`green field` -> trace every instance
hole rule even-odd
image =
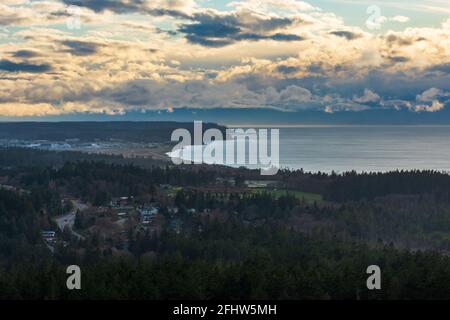
[[[177,193],[183,189],[182,187],[170,187],[167,191],[167,195],[170,197],[175,197]]]
[[[248,195],[254,193],[258,193],[262,194],[264,193],[269,194],[277,198],[282,196],[289,195],[294,196],[301,200],[303,200],[307,203],[312,203],[316,202],[318,204],[326,202],[321,194],[311,193],[304,192],[291,190],[281,190],[277,189],[275,190],[264,188],[254,188],[246,192],[242,193],[241,196]],[[167,191],[167,195],[171,197],[175,197],[177,193],[184,188],[178,187],[172,187]],[[217,196],[222,197],[228,197],[229,193],[212,192]]]

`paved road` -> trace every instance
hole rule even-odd
[[[57,224],[59,229],[62,231],[67,226],[70,228],[72,228],[75,222],[76,214],[75,212],[72,212],[68,214],[63,216],[56,217],[55,220]]]
[[[47,243],[46,245],[52,254],[54,254],[55,250],[53,246]]]
[[[81,210],[85,209],[89,206],[79,201],[72,201],[75,207],[73,211],[63,216],[55,217],[55,222],[57,223],[58,227],[62,232],[66,226],[67,227],[68,227],[72,234],[78,238],[79,239],[85,239],[85,237],[74,231],[73,228],[75,222],[76,214],[77,210]]]

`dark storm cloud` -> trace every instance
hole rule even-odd
[[[391,56],[393,57],[389,57],[389,59],[391,62],[398,63],[407,62],[411,60],[407,57],[399,56]]]
[[[262,18],[256,17],[249,12],[233,12],[219,15],[211,11],[196,13],[192,16],[192,20],[197,22],[199,25],[207,27],[212,25],[233,27],[243,29],[257,33],[263,33],[291,26],[295,23],[300,21],[298,19],[273,17],[267,18]],[[252,22],[247,22],[248,20]]]
[[[118,0],[62,0],[62,2],[68,5],[72,5],[76,6],[85,7],[90,9],[96,12],[101,12],[106,10],[110,10],[117,13],[125,13],[129,12],[138,11],[140,0],[127,2]]]
[[[209,47],[221,47],[225,46],[241,41],[253,41],[266,40],[283,41],[287,42],[292,41],[301,41],[305,39],[297,35],[291,34],[285,34],[279,33],[272,35],[263,35],[251,33],[243,33],[241,34],[220,38],[218,37],[204,37],[194,34],[188,34],[184,37],[192,44],[197,44]]]
[[[218,40],[210,39],[198,36],[193,34],[188,34],[190,35],[186,35],[186,38],[190,43],[197,44],[208,47],[223,47],[231,44],[235,41],[227,40]]]
[[[443,73],[450,74],[450,63],[445,63],[447,64],[441,64],[433,66],[428,68],[427,71],[432,72],[439,72]]]
[[[264,38],[269,39],[270,39],[278,41],[300,41],[304,40],[304,38],[297,35],[291,34],[277,33],[275,34]]]
[[[341,79],[332,79],[330,78],[325,81],[315,84],[325,91],[336,93],[345,97],[350,97],[356,92],[363,92],[366,88],[371,90],[379,95],[385,100],[394,100],[415,101],[416,96],[431,88],[436,88],[446,92],[450,92],[450,74],[435,76],[431,76],[426,72],[417,72],[413,78],[411,75],[400,72],[394,73],[389,73],[381,71],[373,71],[368,73],[366,77],[357,79],[350,77],[345,82]]]
[[[47,64],[32,64],[24,62],[20,62],[18,63],[3,59],[4,60],[0,60],[0,70],[10,72],[14,72],[12,73],[18,72],[39,73],[43,73],[47,72],[51,70],[51,66]]]
[[[140,0],[61,0],[64,4],[78,6],[88,8],[96,12],[101,12],[109,10],[118,14],[136,13],[147,14],[154,16],[167,16],[191,21],[181,25],[178,30],[191,43],[209,47],[223,47],[239,41],[254,41],[263,40],[286,41],[299,41],[304,39],[297,35],[285,33],[280,31],[298,23],[305,23],[297,18],[287,18],[275,17],[265,18],[257,17],[248,12],[233,12],[225,14],[218,14],[212,11],[198,12],[189,15],[176,9],[166,8],[148,8],[145,1]]]
[[[221,47],[241,41],[257,41],[262,40],[287,41],[299,41],[304,40],[304,38],[294,34],[281,33],[269,34],[250,33],[244,32],[239,28],[220,24],[219,25],[195,23],[197,24],[185,25],[179,29],[179,32],[185,34],[185,38],[191,43],[212,47]]]
[[[307,70],[312,73],[320,73],[324,70],[322,64],[314,63],[316,64],[312,64],[307,67]],[[335,69],[336,73],[337,72],[340,71]]]
[[[177,10],[163,9],[148,9],[144,11],[146,12],[145,13],[158,17],[167,16],[175,18],[186,19],[190,19],[192,18],[188,15],[182,12]]]
[[[279,31],[302,22],[301,20],[293,18],[279,18],[275,17],[267,18],[257,18],[247,12],[234,12],[223,15],[219,15],[213,12],[209,11],[208,12],[198,13],[194,14],[191,18],[192,23],[186,23],[181,25],[178,30],[180,34],[184,34],[186,39],[191,43],[212,47],[220,47],[241,41],[256,41],[263,40],[286,41],[300,41],[304,39],[298,35],[286,33]]]
[[[155,82],[151,80],[133,80],[131,81],[127,81],[116,86],[111,88],[106,88],[98,92],[96,92],[96,96],[101,97],[107,97],[107,99],[117,102],[124,105],[128,105],[141,106],[149,104],[151,105],[154,101],[160,97],[154,93],[157,91],[162,91],[162,88]]]
[[[60,43],[69,48],[65,51],[77,56],[84,56],[91,55],[96,53],[98,49],[98,44],[90,42],[77,41],[71,40],[67,40]]]
[[[279,65],[277,68],[277,72],[279,72],[283,74],[289,74],[297,72],[300,69],[297,67],[293,66]]]
[[[158,34],[165,34],[169,36],[174,36],[178,35],[178,32],[171,30],[167,30],[159,28],[157,28],[155,29]]]
[[[414,43],[414,39],[405,37],[403,37],[391,34],[392,35],[387,36],[386,41],[390,44],[395,44],[399,46],[408,46],[413,44]],[[417,41],[422,41],[418,39],[417,39]]]
[[[36,51],[28,50],[19,50],[13,53],[12,52],[12,56],[16,58],[31,58],[39,56],[39,55]]]
[[[330,34],[340,37],[345,38],[348,40],[354,40],[362,37],[362,35],[360,34],[348,31],[332,31],[334,32],[330,32]]]
[[[203,37],[222,38],[234,36],[242,30],[240,28],[222,23],[206,22],[204,23],[199,23],[183,25],[179,30],[181,32],[190,35],[194,35],[198,37]]]
[[[285,34],[279,33],[272,35],[264,35],[252,33],[243,33],[230,38],[237,41],[246,40],[254,41],[263,40],[288,41],[300,41],[305,39],[301,37],[293,34]]]
[[[415,105],[417,96],[432,88],[436,88],[446,92],[450,92],[450,76],[436,76],[432,78],[420,73],[415,77],[400,72],[394,74],[374,71],[363,77],[336,78],[320,76],[308,77],[295,77],[280,79],[269,75],[249,74],[240,75],[227,83],[214,84],[208,81],[194,81],[187,83],[179,83],[170,81],[162,83],[152,80],[138,80],[126,81],[104,89],[78,92],[74,95],[69,94],[65,96],[64,101],[70,101],[87,102],[93,100],[112,102],[127,107],[159,107],[163,105],[204,107],[212,105],[216,106],[225,105],[232,100],[237,88],[246,92],[246,97],[251,97],[251,105],[266,105],[290,108],[302,107],[323,110],[323,102],[339,105],[349,104],[351,110],[364,106],[368,108],[389,108],[394,107],[409,108]],[[352,101],[356,98],[363,100],[363,93],[369,91],[375,96],[379,96],[379,101],[369,99],[357,105]],[[312,96],[307,106],[298,100],[303,97],[305,90],[311,91]],[[277,71],[294,72],[295,68],[287,65],[279,65]],[[42,99],[37,101],[34,95],[29,95],[36,102],[48,102]],[[223,91],[227,94],[216,94]],[[214,79],[215,74],[209,76]]]
[[[149,14],[155,16],[170,16],[178,18],[184,18],[189,19],[189,16],[182,12],[177,10],[165,9],[151,9],[145,6],[145,1],[141,0],[73,0],[62,0],[62,2],[68,5],[72,5],[81,7],[85,7],[92,10],[96,12],[102,12],[108,10],[118,14],[137,13],[142,13]]]

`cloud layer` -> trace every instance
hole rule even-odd
[[[325,112],[354,112],[376,108],[400,110],[405,108],[411,112],[438,112],[450,105],[450,20],[444,20],[439,27],[409,27],[399,31],[373,32],[363,26],[347,26],[340,17],[306,2],[294,0],[246,0],[230,2],[226,8],[204,7],[205,2],[174,0],[4,0],[0,6],[0,116],[34,116],[88,113],[120,114],[132,110],[175,110],[181,107],[204,108],[272,108],[285,111],[318,110]],[[386,20],[403,24],[409,21],[408,17],[399,14]]]

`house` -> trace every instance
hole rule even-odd
[[[145,224],[149,224],[153,222],[153,218],[150,216],[144,216],[142,217],[141,218],[141,223],[145,225]]]
[[[236,182],[234,178],[227,178],[217,177],[216,179],[216,183],[219,184],[224,185],[235,186],[236,184]]]
[[[141,218],[141,222],[144,224],[148,224],[152,222],[154,217],[159,214],[159,209],[155,207],[150,207],[146,208],[142,208],[138,209],[138,211],[140,214]]]
[[[279,183],[278,181],[270,180],[246,180],[245,183],[248,188],[272,188],[276,187]]]
[[[138,209],[139,214],[140,212],[141,217],[144,216],[153,216],[158,214],[159,213],[159,209],[155,207],[150,207],[146,208],[142,208]]]
[[[177,214],[179,212],[179,208],[175,206],[168,206],[167,209],[168,213],[172,215]]]
[[[44,241],[49,242],[53,242],[55,240],[56,236],[56,232],[54,231],[43,231],[42,230],[41,235]]]
[[[132,196],[128,197],[124,196],[122,197],[114,198],[112,199],[110,204],[112,207],[121,208],[132,208],[134,197]]]
[[[182,230],[183,222],[179,219],[175,219],[171,221],[169,225],[170,230],[178,234],[180,234]]]

